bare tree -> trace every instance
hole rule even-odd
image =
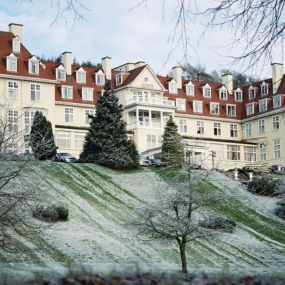
[[[187,244],[196,240],[204,240],[213,237],[214,232],[205,225],[210,221],[206,217],[206,207],[225,199],[220,196],[214,195],[209,195],[208,191],[203,191],[205,186],[205,182],[208,176],[208,171],[203,171],[197,172],[193,175],[191,175],[190,159],[186,166],[186,171],[178,175],[176,180],[165,189],[161,189],[160,194],[160,198],[137,211],[136,217],[130,224],[136,227],[139,235],[149,240],[154,240],[158,239],[170,242],[176,242],[179,247],[182,268],[182,272],[187,273],[187,263],[186,254]],[[176,171],[174,177],[177,175]]]

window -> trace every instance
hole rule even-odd
[[[255,98],[255,88],[251,86],[250,86],[248,90],[248,95],[249,99],[251,99]]]
[[[258,122],[259,128],[259,134],[261,134],[265,133],[265,120],[264,119],[260,119]]]
[[[13,38],[12,42],[12,46],[13,52],[15,52],[19,53],[20,51],[20,39],[18,38]]]
[[[29,73],[32,74],[39,74],[39,61],[36,59],[29,59]]]
[[[169,89],[169,93],[173,94],[177,94],[177,86],[176,82],[172,80],[173,81],[169,82],[169,87],[168,85]]]
[[[101,86],[105,85],[105,76],[103,72],[97,72],[96,75],[96,84]]]
[[[70,132],[65,132],[61,131],[59,132],[60,131],[56,132],[56,145],[60,148],[67,149],[65,148],[70,148],[71,141],[70,136],[71,138]]]
[[[204,122],[202,121],[197,121],[197,134],[203,135],[204,133]]]
[[[186,95],[190,96],[194,96],[194,86],[190,81],[186,86]]]
[[[74,137],[75,141],[75,149],[77,150],[81,150],[83,149],[83,145],[85,140],[85,135],[87,134],[83,133],[75,133]]]
[[[123,81],[122,74],[117,74],[116,77],[116,86],[117,86],[121,85]]]
[[[214,135],[216,136],[220,136],[221,134],[221,123],[217,122],[214,122]]]
[[[8,98],[12,100],[16,100],[18,97],[18,93],[19,87],[18,82],[14,81],[8,81]]]
[[[147,148],[149,149],[158,147],[157,146],[157,141],[158,143],[157,137],[156,135],[148,134],[147,135]]]
[[[147,111],[139,111],[139,119],[140,125],[143,125],[148,127],[149,125],[150,120],[149,116],[149,112]]]
[[[89,109],[87,110],[85,110],[85,123],[88,124],[91,122],[92,118],[90,118],[90,116],[94,116],[95,114],[95,110]]]
[[[86,83],[86,73],[83,69],[81,70],[76,71],[76,79],[77,83],[84,83],[82,84]]]
[[[247,116],[250,115],[254,114],[254,103],[248,103],[250,104],[246,104],[246,112]]]
[[[256,149],[255,147],[245,146],[244,149],[244,157],[245,161],[256,161]]]
[[[265,161],[266,159],[266,143],[264,142],[260,143],[259,144],[259,149],[260,159],[261,161]]]
[[[279,117],[277,114],[275,117],[274,115],[272,119],[273,121],[273,129],[274,131],[279,130],[280,124]]]
[[[236,116],[236,106],[234,105],[227,105],[227,115],[230,116]]]
[[[238,128],[237,124],[230,124],[230,137],[237,137],[238,135]]]
[[[211,98],[211,88],[207,83],[207,85],[203,87],[203,97],[207,98]]]
[[[265,112],[267,109],[267,99],[261,99],[263,100],[259,100],[259,112]]]
[[[12,53],[9,57],[8,55],[7,57],[6,60],[7,58],[6,67],[7,71],[17,72],[17,59]]]
[[[228,93],[225,87],[223,87],[219,89],[219,93],[220,99],[225,100],[228,98]]]
[[[63,99],[72,99],[73,97],[73,87],[71,86],[62,86],[61,89],[61,94]]]
[[[30,135],[31,128],[33,121],[36,110],[26,110],[25,113],[25,135],[28,136]]]
[[[240,160],[240,146],[232,145],[227,145],[227,159],[229,160],[233,160],[237,161]]]
[[[203,113],[203,102],[201,101],[193,101],[193,112],[198,113]]]
[[[252,135],[252,130],[251,123],[246,123],[245,126],[245,134],[244,132],[245,137],[251,137]]]
[[[238,90],[234,91],[235,100],[238,101],[243,101],[243,95],[241,90],[240,89],[236,89]]]
[[[281,107],[281,94],[280,94],[273,96],[273,108],[276,108]]]
[[[184,111],[186,110],[186,106],[185,99],[176,99],[176,106],[177,110]]]
[[[18,111],[10,110],[8,112],[8,129],[9,133],[14,133],[14,134],[18,133]]]
[[[41,88],[40,84],[31,84],[31,100],[36,101],[40,100],[40,86]]]
[[[57,68],[56,71],[56,78],[57,80],[61,80],[65,81],[66,79],[66,74],[64,69],[63,66],[61,66]]]
[[[74,119],[73,110],[73,108],[65,108],[65,122],[70,123],[72,123]]]
[[[219,103],[210,103],[210,113],[213,115],[219,115]]]
[[[184,133],[187,133],[187,120],[185,119],[181,119],[179,120],[180,132]]]
[[[268,91],[269,87],[268,89],[268,84],[264,82],[261,84],[261,96],[263,96],[268,95]]]
[[[274,158],[277,159],[281,157],[281,152],[280,139],[274,139],[273,142],[273,146]]]
[[[82,90],[82,100],[87,101],[93,101],[93,88],[89,88],[83,87]]]

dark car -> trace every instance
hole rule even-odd
[[[69,153],[57,153],[55,158],[54,161],[63,162],[72,163],[77,162],[77,159]]]
[[[285,174],[285,166],[277,165],[273,165],[269,167],[269,171],[272,173],[279,174]]]
[[[159,159],[149,159],[150,165],[153,166],[162,166],[162,161]]]

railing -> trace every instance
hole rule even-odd
[[[164,128],[165,124],[163,123],[148,122],[136,121],[138,122],[134,122],[127,125],[127,130],[130,130],[141,127],[143,128],[147,128],[160,129]]]
[[[156,105],[167,106],[171,107],[175,107],[175,102],[171,100],[166,99],[152,98],[141,98],[135,97],[128,100],[127,100],[126,104],[128,105],[134,103],[146,103]]]

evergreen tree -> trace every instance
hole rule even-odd
[[[49,159],[55,156],[57,147],[56,146],[54,141],[54,137],[51,124],[42,113],[37,111],[35,114],[30,134],[30,141],[29,143],[31,147],[35,157],[40,160],[44,160]]]
[[[128,139],[126,132],[126,124],[122,117],[122,112],[123,110],[122,105],[118,105],[118,99],[111,90],[110,84],[108,81],[105,86],[105,91],[103,95],[96,104],[96,114],[92,119],[89,131],[86,136],[83,151],[80,156],[80,161],[85,162],[93,162],[110,168],[121,169],[129,169],[138,167],[138,153],[135,145],[133,141]]]
[[[181,167],[183,165],[184,159],[184,151],[183,147],[181,143],[181,137],[178,133],[178,129],[172,117],[170,117],[170,118],[167,122],[163,136],[162,151],[162,161],[166,163],[167,166],[177,167]]]

